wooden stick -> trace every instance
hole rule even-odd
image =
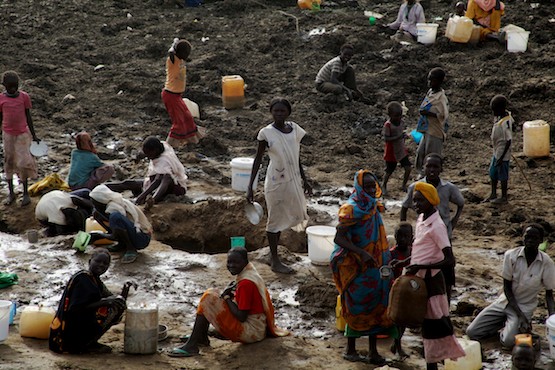
[[[531,184],[523,170],[520,165],[517,159],[514,155],[511,154],[511,155],[515,162],[518,168],[525,179],[527,181],[530,191],[532,191],[532,189]]]
[[[286,16],[294,18],[296,23],[296,30],[298,34],[300,34],[299,23],[298,18],[295,16],[280,10],[278,12]]]

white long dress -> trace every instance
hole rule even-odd
[[[291,125],[292,129],[291,133],[283,133],[270,124],[259,131],[257,139],[268,143],[268,152],[270,159],[264,186],[266,203],[268,210],[268,219],[265,231],[275,233],[298,226],[305,227],[308,219],[306,201],[303,189],[299,165],[300,142],[307,132],[293,121],[289,121],[285,123]]]

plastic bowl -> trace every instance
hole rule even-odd
[[[47,155],[48,151],[48,147],[46,143],[43,141],[39,141],[38,143],[34,141],[33,141],[29,149],[32,155],[36,157],[41,157]]]
[[[245,206],[245,213],[247,218],[251,224],[256,225],[261,221],[264,212],[263,208],[259,203],[255,202],[251,203],[247,203]]]
[[[168,328],[167,326],[163,324],[159,324],[158,327],[158,341],[162,341],[168,338]]]

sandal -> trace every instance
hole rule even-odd
[[[178,338],[180,342],[186,343],[189,340],[190,336],[191,335],[183,335]],[[196,344],[199,346],[210,346],[210,341],[207,337],[207,341],[205,342],[200,342],[200,341]]]
[[[199,355],[199,353],[193,353],[183,349],[176,347],[177,348],[173,348],[172,350],[168,352],[168,356],[173,357],[191,357]]]
[[[128,251],[122,256],[121,261],[121,263],[125,264],[134,263],[138,256],[138,252],[136,251]]]
[[[365,356],[363,356],[358,353],[350,354],[344,353],[343,355],[343,359],[344,359],[351,362],[368,362],[368,358]]]

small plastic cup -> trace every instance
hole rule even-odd
[[[79,251],[84,252],[89,243],[91,238],[91,234],[87,233],[88,232],[79,231],[75,238],[73,245],[73,248],[77,249]]]
[[[312,4],[311,8],[313,11],[317,11],[321,10],[321,7],[319,2],[315,1],[313,1]]]
[[[37,243],[39,238],[39,236],[37,230],[28,230],[27,233],[27,238],[29,243]]]
[[[231,248],[240,247],[245,247],[245,237],[243,236],[237,236],[235,237],[231,237]]]
[[[376,18],[374,16],[370,16],[369,19],[369,24],[372,26],[376,24]]]

